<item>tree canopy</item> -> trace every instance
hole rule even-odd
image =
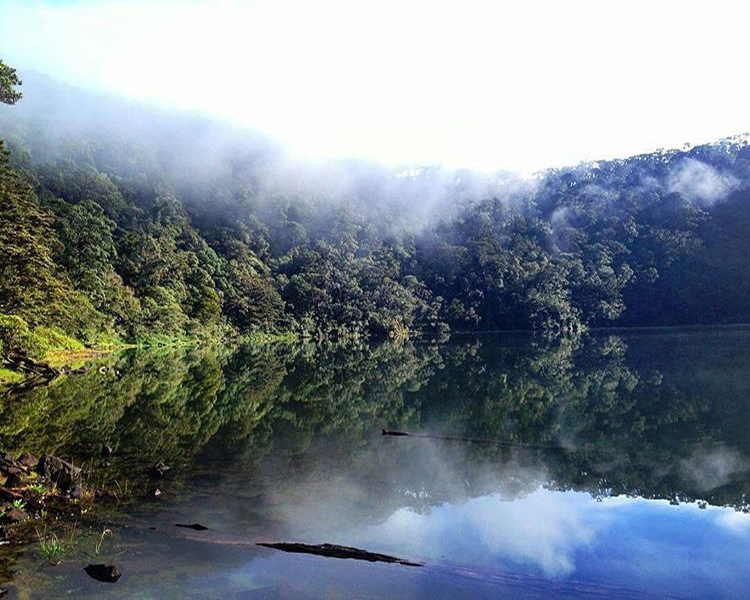
[[[550,335],[575,334],[590,326],[750,322],[750,149],[745,138],[733,138],[706,145],[546,171],[529,180],[428,167],[395,171],[358,163],[314,167],[292,162],[271,147],[210,122],[165,115],[80,95],[42,80],[20,105],[0,111],[0,133],[13,144],[12,167],[5,153],[0,164],[0,313],[19,315],[33,325],[50,324],[86,341],[104,335],[136,340],[150,335],[213,336],[230,332],[289,331],[320,338],[423,335],[440,336],[450,330],[529,329]],[[15,102],[16,73],[3,65],[3,96]]]

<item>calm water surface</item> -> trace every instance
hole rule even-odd
[[[0,579],[11,597],[259,598],[380,597],[434,598],[559,597],[747,597],[750,586],[750,329],[595,333],[575,342],[544,344],[515,334],[456,337],[444,344],[243,347],[238,349],[197,348],[179,352],[122,354],[99,363],[108,369],[56,381],[52,386],[0,396],[0,447],[17,450],[50,451],[89,465],[97,483],[126,492],[131,500],[95,513],[78,529],[76,545],[58,567],[47,566],[36,548],[0,547]],[[343,544],[425,563],[412,567],[285,553],[255,545],[259,540]],[[89,562],[114,562],[124,574],[116,584],[97,583],[81,570]],[[151,480],[147,469],[158,459],[174,467],[165,480]],[[104,443],[116,448],[111,467],[97,466]],[[382,437],[381,428],[409,431],[422,437]],[[95,554],[95,543],[104,527],[114,532]],[[201,523],[206,531],[177,528],[175,523]],[[155,484],[164,492],[158,499],[144,496]]]

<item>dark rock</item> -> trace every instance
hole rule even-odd
[[[85,568],[86,573],[92,578],[98,581],[110,583],[115,583],[122,575],[115,565],[93,564],[86,567]]]
[[[2,521],[6,523],[16,523],[24,521],[28,519],[28,514],[24,511],[17,508],[12,508],[2,516]]]
[[[16,473],[11,473],[7,478],[4,484],[4,487],[9,488],[15,488],[20,487],[23,483],[22,479],[20,475]]]
[[[148,496],[154,497],[158,497],[162,495],[162,491],[158,488],[151,488],[147,493]]]
[[[14,460],[10,454],[4,452],[0,452],[0,470],[6,473],[13,469],[18,469],[20,465]]]
[[[36,468],[39,461],[33,454],[27,452],[23,452],[17,460],[18,463],[28,468],[32,469]]]
[[[201,531],[208,530],[208,528],[202,525],[197,523],[191,524],[181,524],[179,523],[175,525],[178,527],[192,529],[197,531]]]
[[[153,465],[151,470],[151,474],[159,477],[163,477],[172,469],[162,461],[160,461]]]
[[[46,455],[42,455],[39,460],[37,467],[37,472],[51,481],[55,482],[63,492],[67,492],[73,487],[76,482],[80,481],[82,470],[68,462],[57,457]]]
[[[112,455],[113,454],[113,450],[111,446],[107,445],[105,445],[102,449],[102,456],[104,457],[108,457]]]

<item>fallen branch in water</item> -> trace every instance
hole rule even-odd
[[[331,544],[322,544],[316,545],[292,542],[281,542],[277,543],[259,542],[256,545],[292,553],[303,553],[335,558],[363,560],[371,562],[381,562],[419,567],[423,566],[423,564],[406,560],[386,554],[375,553],[351,547],[342,546]]]
[[[196,530],[197,531],[204,531],[210,529],[207,527],[197,523],[191,524],[187,524],[177,523],[176,526],[178,527]]]
[[[382,436],[404,436],[420,438],[436,439],[450,441],[457,441],[481,444],[488,444],[501,446],[518,447],[546,450],[553,450],[566,452],[567,450],[561,446],[557,446],[533,444],[488,439],[459,437],[417,433],[412,433],[382,428]]]

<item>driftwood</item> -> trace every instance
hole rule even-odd
[[[335,558],[362,560],[372,562],[382,562],[417,567],[423,566],[423,564],[406,560],[386,554],[375,553],[356,548],[330,544],[320,544],[316,545],[292,542],[281,542],[277,543],[263,542],[258,542],[256,545],[292,553],[303,553]]]
[[[53,368],[48,365],[36,362],[26,357],[18,356],[12,356],[7,359],[8,363],[14,370],[36,375],[49,379],[53,379],[61,374],[61,371]]]
[[[177,523],[176,526],[178,527],[190,529],[198,531],[204,531],[210,529],[207,527],[197,523],[191,524],[187,524]]]
[[[3,486],[0,486],[0,498],[8,500],[18,500],[24,498],[22,494],[9,489]]]

